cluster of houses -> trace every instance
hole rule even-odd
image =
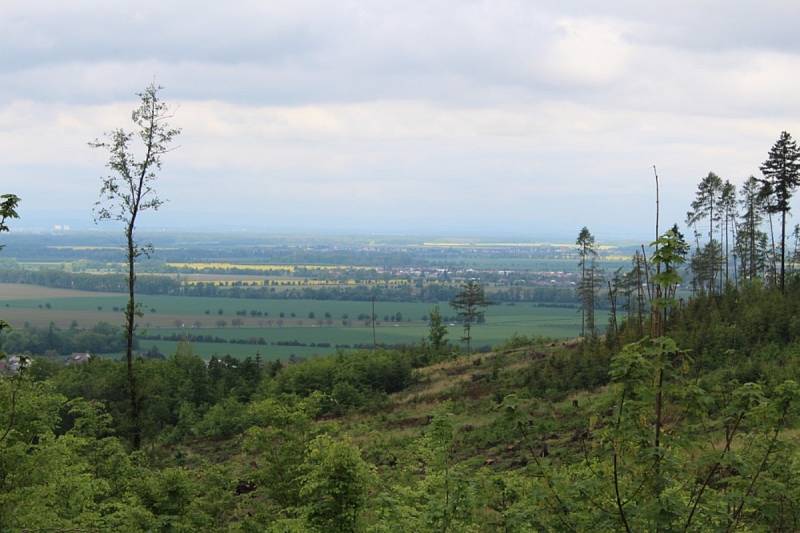
[[[32,359],[28,356],[19,354],[12,354],[0,359],[0,375],[14,375],[18,374],[20,370],[28,366],[32,363]],[[89,353],[74,353],[64,358],[65,364],[70,365],[79,365],[87,363],[94,357]]]

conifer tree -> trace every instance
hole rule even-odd
[[[458,312],[458,316],[464,327],[464,334],[461,340],[467,343],[467,353],[471,354],[471,328],[473,324],[482,322],[484,318],[485,308],[489,306],[490,302],[486,299],[483,287],[478,280],[472,279],[462,285],[462,289],[453,299],[449,304]]]
[[[767,259],[767,235],[760,228],[763,222],[764,206],[759,193],[760,185],[757,179],[751,175],[742,185],[739,194],[739,204],[742,210],[736,238],[736,248],[741,264],[743,277],[751,281],[759,277],[766,267]]]
[[[717,250],[719,246],[714,238],[716,225],[721,220],[720,205],[722,198],[723,183],[720,177],[710,171],[707,176],[701,179],[695,195],[695,199],[691,205],[692,210],[687,215],[687,222],[690,226],[694,226],[704,219],[708,219],[708,240],[705,251],[699,245],[699,240],[695,256],[692,260],[692,270],[697,279],[695,284],[701,288],[707,287],[712,292],[716,289],[717,274],[722,265],[721,258],[721,250]]]
[[[709,222],[709,228],[708,235],[709,241],[713,240],[714,236],[715,223],[719,220],[719,206],[723,185],[721,178],[711,171],[707,176],[701,179],[695,195],[695,200],[691,203],[692,211],[691,219],[696,222],[707,218]]]
[[[766,161],[761,165],[760,169],[764,177],[760,181],[762,185],[761,195],[766,201],[767,213],[780,215],[781,224],[780,243],[780,265],[779,282],[781,291],[785,292],[786,224],[786,220],[791,208],[790,202],[795,190],[800,184],[800,151],[796,143],[788,132],[783,131],[779,138],[770,150]]]
[[[595,264],[595,260],[597,253],[595,249],[595,239],[588,229],[585,225],[581,230],[576,241],[578,248],[580,260],[578,265],[581,269],[581,278],[578,287],[578,294],[580,298],[582,306],[581,310],[582,314],[582,337],[586,338],[587,335],[594,339],[596,333],[594,320],[595,298],[597,279]]]

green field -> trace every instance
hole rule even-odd
[[[141,333],[147,335],[211,335],[227,339],[265,338],[267,345],[193,342],[194,350],[205,357],[228,354],[238,357],[259,353],[266,359],[333,353],[338,345],[372,344],[372,330],[365,320],[357,320],[358,315],[369,316],[370,302],[322,300],[267,300],[143,295],[139,298],[144,315],[139,321]],[[66,296],[69,291],[38,288],[25,298],[24,287],[0,286],[0,312],[5,320],[18,328],[27,323],[40,326],[54,323],[60,327],[68,327],[74,320],[82,327],[89,327],[100,321],[120,324],[126,300],[124,295],[110,294]],[[498,345],[515,333],[560,338],[572,337],[579,334],[580,316],[576,309],[536,306],[529,303],[493,305],[486,312],[486,323],[473,328],[473,346]],[[422,319],[431,309],[431,303],[379,302],[375,306],[378,323],[376,330],[378,343],[392,344],[417,342],[427,334],[427,328]],[[176,342],[164,340],[140,340],[141,349],[145,350],[154,345],[167,354],[174,352]],[[281,346],[274,344],[281,341],[296,341],[306,344],[330,343],[330,347],[308,346]],[[452,319],[449,323],[450,339],[454,341],[461,337],[462,329]],[[447,303],[439,303],[443,315],[452,317],[456,314]],[[604,312],[597,312],[597,323],[604,326],[607,316]],[[401,313],[402,321],[384,321],[386,315],[393,316]],[[243,323],[236,327],[231,324],[235,318]],[[247,311],[247,316],[237,316],[236,311]],[[250,311],[260,311],[261,316],[251,316]],[[225,321],[225,327],[220,327],[218,321]],[[346,315],[348,322],[343,324]]]

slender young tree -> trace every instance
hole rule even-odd
[[[120,128],[106,134],[104,139],[91,142],[90,146],[106,151],[109,157],[107,166],[111,173],[102,179],[100,195],[95,212],[97,221],[113,220],[123,223],[126,243],[128,302],[125,311],[125,325],[127,381],[131,415],[131,440],[134,448],[139,448],[141,444],[142,430],[140,418],[140,400],[138,396],[133,363],[133,348],[136,317],[141,314],[135,300],[136,277],[135,266],[139,258],[150,254],[153,246],[140,244],[136,237],[137,224],[143,212],[160,208],[164,202],[157,194],[155,186],[162,163],[162,157],[167,153],[180,130],[170,126],[169,121],[172,117],[169,107],[160,97],[161,87],[151,84],[141,93],[137,93],[140,99],[139,106],[133,110],[131,117],[135,130],[131,131]]]
[[[763,174],[761,196],[765,199],[768,213],[780,215],[781,224],[780,243],[780,263],[779,284],[781,291],[785,292],[786,224],[786,219],[791,209],[790,202],[795,190],[800,184],[800,151],[796,143],[788,132],[783,131],[769,152],[767,160],[761,165],[760,169]]]
[[[489,306],[490,302],[486,299],[483,287],[478,280],[472,279],[462,285],[461,291],[454,297],[450,304],[458,313],[458,316],[464,327],[464,334],[461,340],[467,343],[467,355],[471,354],[471,329],[472,325],[483,321],[485,313],[485,308]]]
[[[375,295],[373,294],[371,298],[371,324],[373,343],[373,350],[377,350],[376,328],[376,324],[375,301]]]

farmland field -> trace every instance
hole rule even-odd
[[[30,299],[36,300],[38,299],[45,300],[51,298],[84,297],[99,297],[103,298],[117,296],[116,294],[53,288],[24,284],[0,283],[0,302],[8,300],[21,299],[25,300]]]
[[[239,357],[260,353],[266,359],[332,353],[338,345],[367,345],[372,343],[372,330],[369,324],[370,302],[325,300],[282,300],[143,295],[138,298],[144,314],[139,321],[141,335],[168,337],[175,335],[211,336],[226,340],[263,339],[264,345],[216,342],[193,342],[194,351],[206,357],[228,354]],[[74,321],[81,327],[89,327],[102,321],[121,325],[126,298],[123,294],[81,292],[24,285],[0,284],[0,310],[4,319],[17,328],[27,323],[42,326],[52,323],[64,329]],[[486,313],[486,323],[473,328],[474,346],[496,345],[511,337],[514,333],[564,338],[579,334],[580,316],[575,308],[539,307],[530,303],[493,305]],[[431,308],[431,304],[418,302],[378,302],[375,307],[377,318],[376,336],[379,343],[392,344],[417,342],[428,333],[423,318]],[[139,345],[143,351],[155,345],[165,354],[174,352],[175,340],[142,340]],[[454,341],[460,337],[461,329],[452,318],[449,322],[449,338]],[[439,305],[443,316],[454,317],[455,312],[444,302]],[[597,324],[605,324],[606,314],[597,312]]]

